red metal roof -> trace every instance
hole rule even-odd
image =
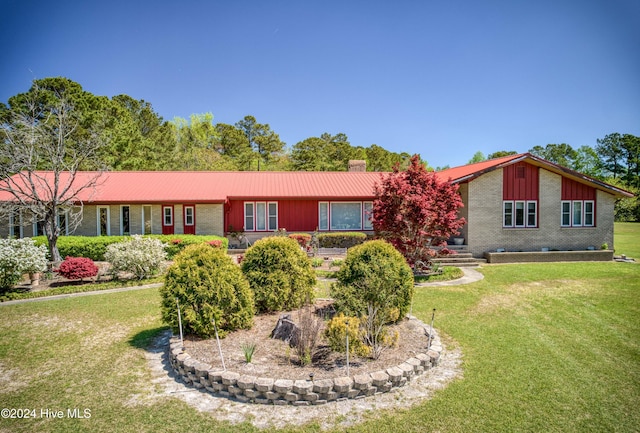
[[[104,172],[96,189],[83,190],[79,197],[84,203],[223,203],[230,199],[331,199],[335,200],[370,199],[374,197],[374,186],[385,173],[373,172],[169,172],[131,171],[127,172]],[[458,183],[468,181],[489,171],[520,161],[526,161],[619,196],[633,197],[631,193],[544,160],[528,153],[524,153],[451,168],[436,173],[442,179]],[[83,172],[77,174],[76,185],[82,185],[97,173]],[[43,184],[51,183],[52,176],[51,172],[38,172]],[[13,199],[7,192],[0,192],[0,201]]]
[[[373,172],[145,172],[141,171],[129,172],[103,172],[97,188],[83,191],[78,197],[85,203],[155,203],[224,202],[228,199],[241,199],[245,198],[268,199],[308,198],[313,199],[361,199],[373,197],[374,184],[379,181],[381,174]],[[96,172],[83,172],[77,174],[76,185],[81,185],[94,176]],[[43,179],[42,184],[52,183],[52,173],[38,172]],[[11,199],[6,193],[0,193],[0,200]]]

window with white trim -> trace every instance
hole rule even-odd
[[[244,202],[244,209],[245,231],[274,231],[278,229],[278,210],[277,202]]]
[[[255,231],[254,220],[254,203],[250,202],[244,202],[244,222],[245,220],[244,229],[246,231]]]
[[[332,202],[330,205],[330,228],[337,231],[344,230],[362,230],[362,202]]]
[[[364,202],[363,205],[363,229],[366,230],[373,230],[373,227],[371,219],[372,219],[372,207],[373,203],[371,202]]]
[[[537,201],[513,200],[515,201],[503,201],[503,227],[508,228],[528,228],[537,227]]]
[[[20,212],[16,212],[9,215],[9,238],[23,238],[22,216]]]
[[[66,211],[60,211],[57,216],[57,220],[56,222],[58,227],[59,227],[61,236],[62,235],[68,235],[68,212]]]
[[[120,229],[121,235],[127,236],[131,234],[130,231],[130,206],[126,205],[122,205],[120,208]]]
[[[163,225],[166,226],[172,226],[173,224],[173,207],[171,206],[164,206],[163,209]]]
[[[184,224],[187,226],[193,226],[194,224],[194,207],[192,206],[184,206],[184,210],[185,218]]]
[[[593,200],[574,200],[561,201],[561,227],[594,227],[594,212],[595,204]]]
[[[100,236],[110,236],[110,211],[109,207],[97,207],[97,234]]]
[[[268,203],[268,228],[270,231],[274,231],[278,229],[278,221],[277,202],[272,202]]]
[[[327,202],[320,202],[319,205],[319,225],[318,229],[321,230],[329,230],[329,203]]]

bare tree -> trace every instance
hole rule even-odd
[[[0,128],[0,206],[4,215],[20,213],[35,222],[42,223],[48,242],[51,261],[60,261],[61,257],[57,247],[57,240],[61,233],[59,221],[63,220],[71,232],[77,228],[82,219],[83,200],[91,196],[93,190],[99,185],[104,169],[98,158],[98,151],[106,142],[99,120],[88,127],[80,127],[81,117],[63,91],[39,90],[36,85],[19,103],[3,112]]]

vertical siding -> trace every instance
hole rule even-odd
[[[537,200],[539,196],[539,168],[526,163],[518,163],[503,168],[503,200]],[[518,175],[523,173],[523,177]]]
[[[279,226],[285,228],[288,232],[297,231],[301,231],[308,232],[316,230],[318,226],[318,200],[284,200],[278,202]]]
[[[562,200],[596,200],[596,192],[595,188],[589,186],[564,177],[562,179]]]

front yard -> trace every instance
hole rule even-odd
[[[484,280],[464,286],[418,287],[412,313],[425,322],[430,321],[432,309],[436,308],[435,325],[447,346],[461,349],[463,360],[463,376],[435,393],[435,398],[401,411],[371,411],[367,420],[348,429],[354,432],[379,432],[413,431],[417,432],[540,431],[572,432],[637,431],[640,424],[640,337],[640,264],[607,262],[497,265],[483,267]],[[0,432],[66,431],[85,432],[221,432],[258,431],[249,421],[236,425],[219,421],[173,397],[162,397],[152,382],[145,355],[151,341],[164,327],[160,321],[158,289],[143,290],[16,305],[0,305],[0,401],[4,409],[29,410],[30,419],[0,418]],[[639,258],[640,225],[616,225],[616,253]],[[318,425],[292,425],[284,431],[319,431]],[[344,431],[339,418],[334,431]],[[64,417],[48,416],[62,410]],[[79,420],[74,414],[90,415]]]

